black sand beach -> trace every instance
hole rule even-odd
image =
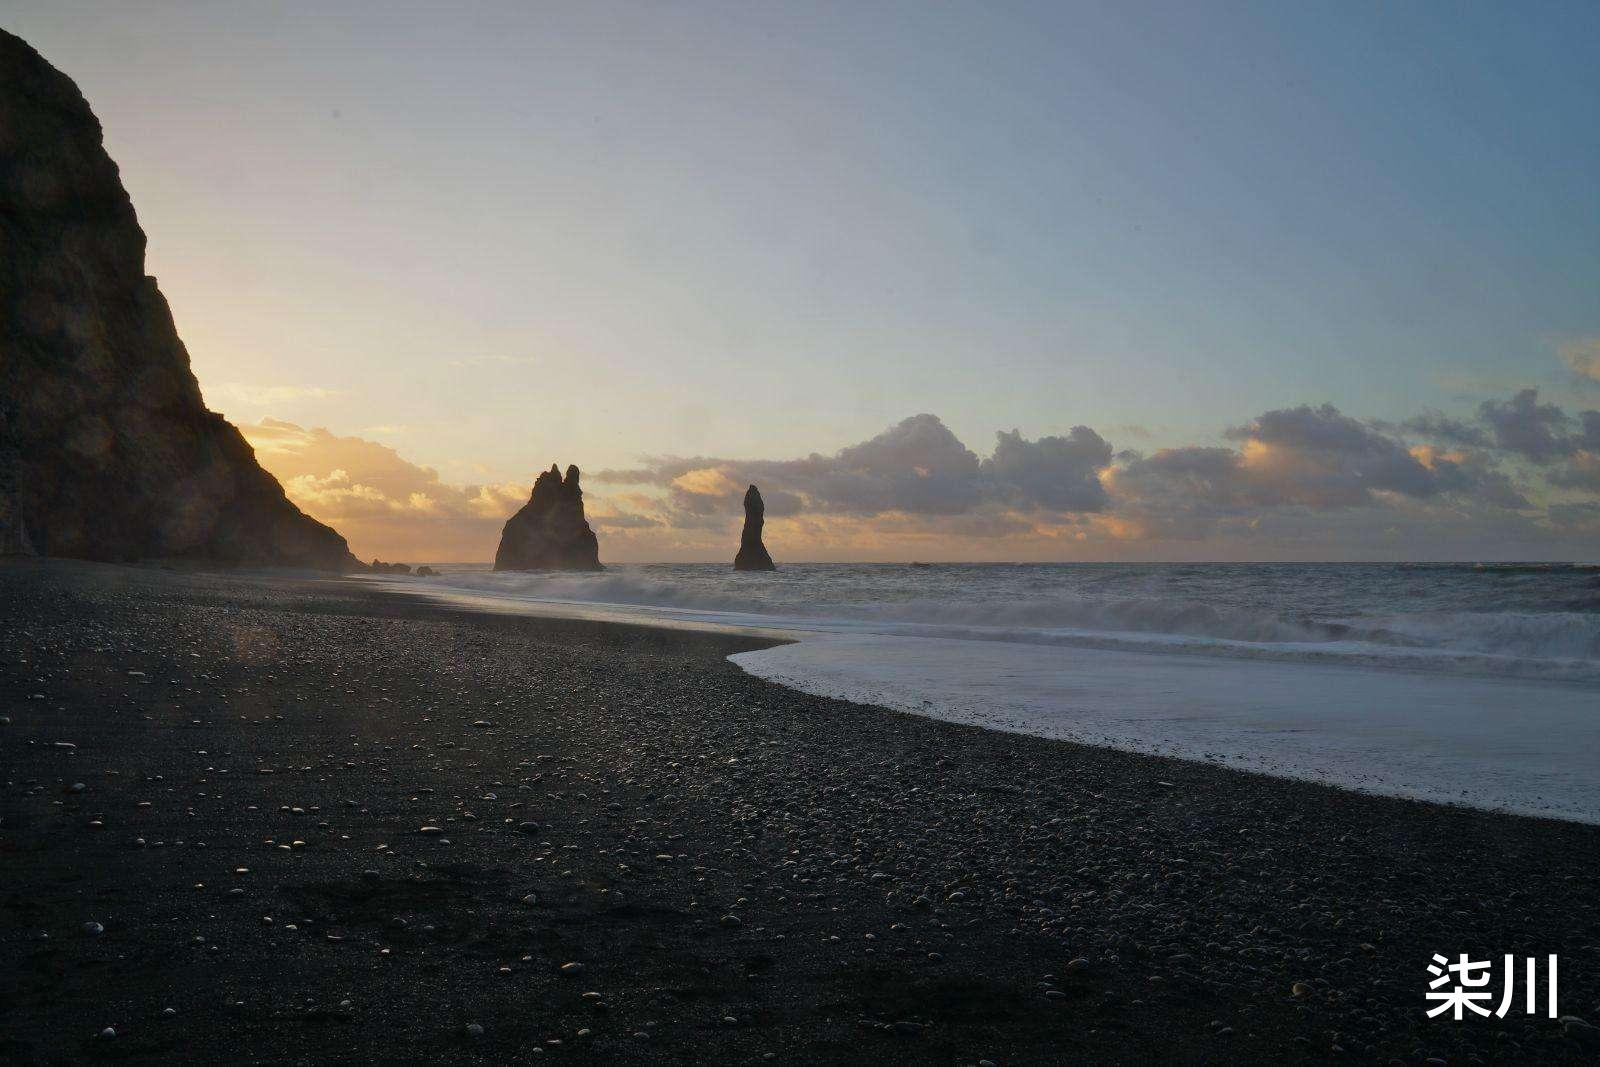
[[[722,658],[759,642],[723,636],[467,613],[385,593],[361,580],[300,580],[58,563],[0,565],[0,1062],[155,1062],[996,1062],[1594,1062],[1593,1029],[1522,1014],[1459,1022],[1424,1017],[1429,956],[1561,955],[1561,1013],[1600,1023],[1600,828],[1455,810],[947,724],[797,694],[750,678]]]

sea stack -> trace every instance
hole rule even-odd
[[[536,479],[529,501],[505,523],[493,570],[542,570],[599,571],[604,569],[599,561],[597,538],[585,519],[579,469],[570,465],[564,480],[555,464]]]
[[[0,29],[0,409],[0,551],[116,562],[158,558],[347,570],[362,569],[339,534],[297,510],[236,428],[206,407],[166,301],[145,269],[145,239],[115,164],[103,148],[101,127],[76,85],[19,38]]]
[[[751,483],[744,497],[745,520],[741,537],[741,544],[734,563],[734,569],[738,571],[772,571],[776,569],[772,559],[762,541],[764,522],[764,503],[757,487]]]

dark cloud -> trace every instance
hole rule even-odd
[[[1219,525],[1246,520],[1252,510],[1258,510],[1262,503],[1244,470],[1244,456],[1232,448],[1192,446],[1159,450],[1148,457],[1127,453],[1110,475],[1111,511],[1126,522],[1114,528],[1115,534],[1126,539],[1193,540],[1213,532]]]
[[[1391,491],[1414,497],[1427,497],[1441,490],[1432,473],[1401,442],[1343,414],[1329,404],[1316,408],[1306,406],[1268,411],[1245,426],[1230,429],[1225,436],[1245,442],[1244,469],[1257,499],[1264,503],[1288,503],[1323,508],[1369,504],[1374,491]]]
[[[1530,509],[1532,505],[1507,474],[1498,469],[1491,457],[1482,450],[1460,453],[1427,455],[1428,465],[1440,491],[1474,498],[1492,506],[1511,509]]]
[[[1189,446],[1161,450],[1149,456],[1124,454],[1110,476],[1110,511],[1133,522],[1142,535],[1185,539],[1206,536],[1223,523],[1249,523],[1253,529],[1274,512],[1316,513],[1337,510],[1391,508],[1395,500],[1424,501],[1441,498],[1506,509],[1528,508],[1529,502],[1485,450],[1445,452],[1430,446],[1409,449],[1402,440],[1325,405],[1273,410],[1225,433],[1239,448]]]
[[[1435,411],[1428,412],[1406,419],[1396,427],[1401,431],[1417,435],[1436,441],[1473,447],[1488,447],[1491,443],[1489,435],[1484,428],[1468,420],[1459,419]],[[1385,428],[1378,423],[1380,429]]]
[[[1112,461],[1112,447],[1089,427],[1075,427],[1065,436],[1030,441],[1016,431],[998,433],[994,455],[982,461],[933,414],[920,414],[906,419],[870,439],[829,456],[817,454],[789,461],[745,461],[706,457],[651,459],[641,469],[600,471],[592,477],[599,483],[656,485],[665,488],[674,509],[691,515],[730,513],[748,483],[760,484],[769,516],[780,517],[801,512],[861,516],[898,512],[926,516],[963,515],[991,504],[1065,511],[1096,511],[1107,503],[1097,472]]]
[[[1092,512],[1101,510],[1107,502],[1107,494],[1098,477],[1099,471],[1111,465],[1112,445],[1087,426],[1076,426],[1064,437],[1048,435],[1030,443],[1016,430],[998,432],[994,455],[982,462],[980,469],[990,483],[1011,496],[1014,502],[1063,512]]]
[[[933,414],[921,414],[906,419],[868,441],[841,450],[831,461],[802,460],[794,473],[802,478],[792,489],[802,492],[817,510],[859,514],[896,510],[919,514],[958,514],[968,511],[983,499],[986,489],[980,482],[980,460]]]
[[[1031,441],[1016,430],[998,432],[993,453],[981,461],[933,414],[913,416],[864,442],[829,456],[815,454],[791,461],[740,461],[706,457],[653,459],[635,470],[600,471],[595,481],[654,485],[664,489],[669,526],[709,527],[735,514],[746,484],[761,484],[770,515],[874,517],[898,513],[928,521],[1011,512],[1057,516],[1055,524],[1103,514],[1111,525],[1148,536],[1195,537],[1229,523],[1258,525],[1273,512],[1316,513],[1347,509],[1392,509],[1400,501],[1440,501],[1506,510],[1529,509],[1529,499],[1496,464],[1492,449],[1407,445],[1398,428],[1361,422],[1325,404],[1272,410],[1225,432],[1236,447],[1193,446],[1162,449],[1150,454],[1114,451],[1111,443],[1086,425]],[[1488,434],[1438,414],[1409,422],[1437,439],[1488,442]]]
[[[1573,446],[1565,430],[1573,420],[1556,404],[1538,404],[1538,389],[1523,389],[1505,401],[1491,400],[1482,402],[1478,410],[1479,418],[1490,427],[1496,447],[1519,455],[1535,463],[1548,463],[1569,454]]]
[[[1120,497],[1145,501],[1162,500],[1173,502],[1184,499],[1206,502],[1217,509],[1231,509],[1260,502],[1243,472],[1243,456],[1232,448],[1190,446],[1160,450],[1147,457],[1126,453],[1122,466],[1114,473],[1114,482]]]
[[[1600,452],[1600,411],[1594,410],[1585,410],[1580,417],[1581,433],[1576,436],[1572,442],[1576,449],[1593,453]]]
[[[1560,466],[1553,469],[1546,475],[1552,484],[1561,488],[1583,490],[1600,493],[1600,452],[1584,451],[1577,452]]]
[[[1523,389],[1505,401],[1493,400],[1483,402],[1478,409],[1479,419],[1491,429],[1494,447],[1545,467],[1564,460],[1565,464],[1549,476],[1554,485],[1589,487],[1588,464],[1581,456],[1600,452],[1600,410],[1586,410],[1571,416],[1554,403],[1539,404],[1537,389]]]

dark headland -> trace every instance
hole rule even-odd
[[[342,537],[292,505],[234,426],[206,408],[167,303],[144,267],[145,239],[115,165],[103,149],[101,127],[77,87],[20,39],[0,29],[0,511],[0,554],[36,554],[111,561],[162,558],[214,563],[279,565],[330,570],[361,569]]]
[[[1433,953],[1560,953],[1563,1013],[1600,1019],[1600,828],[1463,811],[950,724],[798,694],[749,677],[723,658],[756,639],[455,611],[346,580],[247,579],[86,564],[0,563],[0,1062],[885,1063],[1593,1063],[1592,1030],[1526,1014],[1456,1023],[1425,1018],[1426,963]]]

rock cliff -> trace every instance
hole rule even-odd
[[[101,127],[77,87],[20,39],[0,29],[0,550],[111,561],[157,558],[312,567],[331,570],[360,569],[341,535],[295,509],[234,426],[206,408],[167,304],[144,266],[145,238],[114,163],[103,149]]]
[[[752,484],[748,489],[743,502],[745,517],[740,546],[733,567],[739,571],[771,571],[777,569],[762,540],[764,524],[764,503],[757,487]]]
[[[537,478],[528,502],[506,522],[493,566],[495,570],[555,570],[598,571],[604,569],[599,561],[597,538],[585,519],[579,469],[570,465],[564,480],[555,464]]]

